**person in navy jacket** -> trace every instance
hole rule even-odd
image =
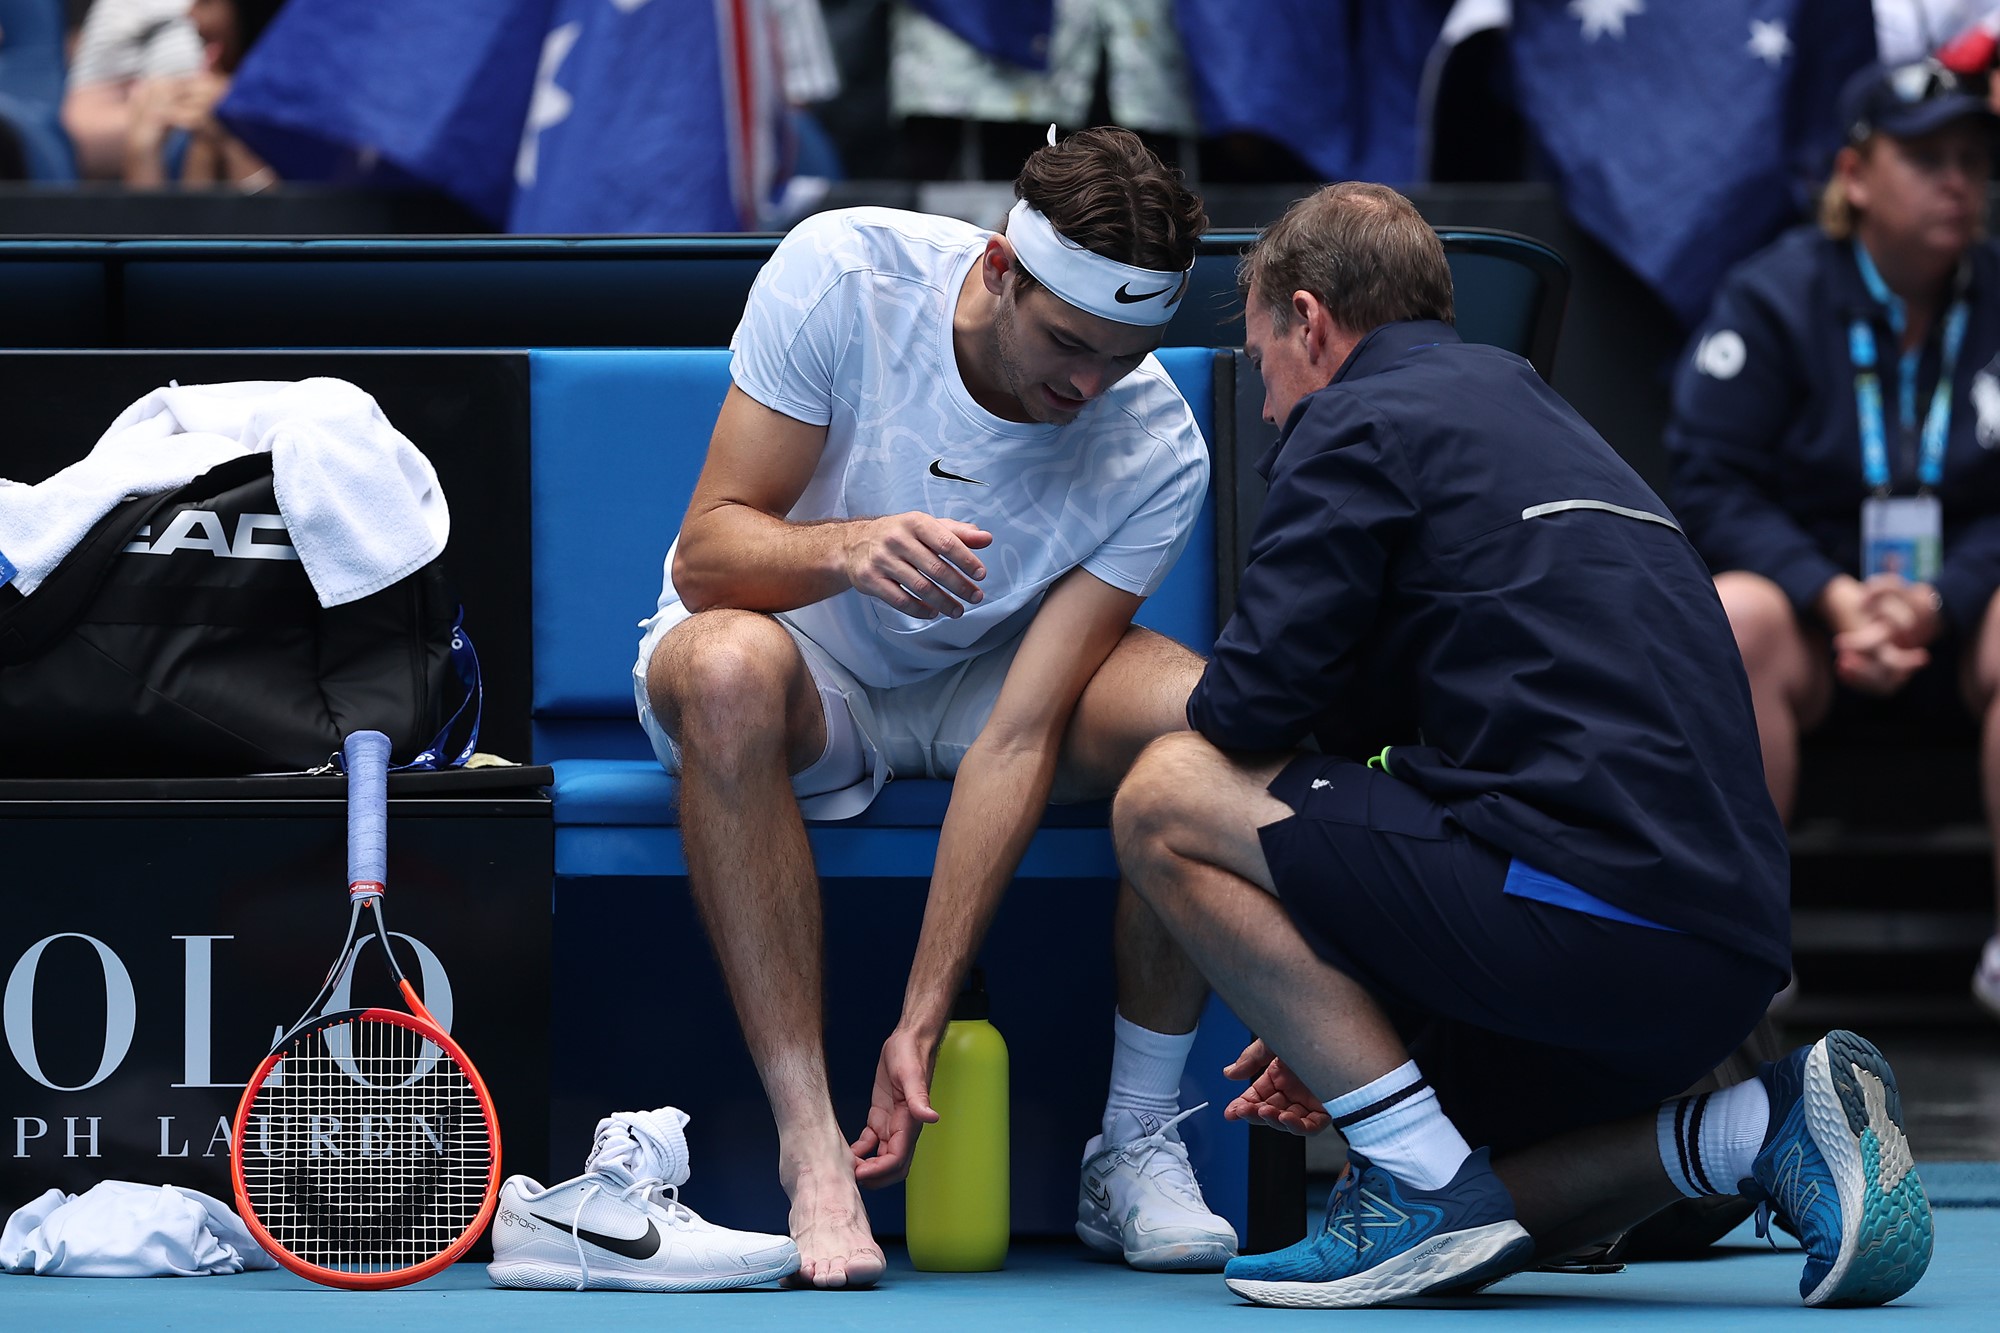
[[[1849,132],[1822,197],[1820,223],[1793,231],[1731,273],[1678,371],[1667,441],[1676,511],[1710,566],[1749,673],[1768,787],[1782,815],[1790,819],[1799,775],[1799,737],[1830,720],[1933,730],[1980,722],[1988,821],[2000,829],[2000,618],[1991,614],[2000,585],[2000,293],[2000,248],[1983,239],[1993,114],[1941,64],[1865,68],[1844,89],[1841,114]],[[2000,938],[1988,943],[1972,989],[2000,1016]]]
[[[1761,775],[1749,688],[1708,571],[1662,502],[1520,357],[1457,338],[1449,270],[1436,235],[1404,197],[1382,186],[1344,182],[1302,201],[1264,233],[1243,263],[1247,351],[1265,378],[1265,418],[1283,429],[1259,468],[1270,484],[1233,613],[1187,703],[1190,730],[1153,742],[1118,793],[1113,824],[1123,871],[1219,993],[1259,1036],[1229,1070],[1252,1083],[1225,1113],[1304,1133],[1341,1128],[1351,1155],[1320,1234],[1286,1250],[1231,1260],[1224,1279],[1253,1303],[1353,1307],[1479,1284],[1617,1233],[1683,1196],[1753,1194],[1805,1237],[1807,1303],[1880,1303],[1908,1290],[1929,1257],[1929,1210],[1909,1161],[1893,1076],[1872,1045],[1837,1032],[1717,1094],[1677,1098],[1739,1045],[1789,970],[1787,844]],[[1864,1138],[1897,1169],[1864,1169]]]

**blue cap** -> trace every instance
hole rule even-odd
[[[1878,132],[1901,139],[1923,136],[1962,118],[1977,117],[1991,125],[1997,121],[1984,98],[1973,91],[1955,74],[1936,59],[1927,58],[1895,66],[1872,64],[1854,73],[1842,88],[1838,106],[1847,141],[1857,145]]]

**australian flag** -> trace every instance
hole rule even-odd
[[[1874,27],[1870,0],[1515,0],[1511,40],[1520,108],[1548,159],[1567,209],[1578,224],[1613,251],[1690,325],[1700,320],[1724,272],[1801,217],[1801,182],[1824,177],[1839,138],[1833,106],[1842,80],[1875,56]]]
[[[1418,91],[1426,62],[1452,3],[1447,0],[1176,0],[1175,15],[1186,52],[1203,134],[1214,136],[1250,130],[1286,146],[1323,179],[1363,179],[1403,186],[1416,177]]]
[[[777,183],[783,117],[773,36],[762,0],[396,0],[290,0],[245,62],[220,112],[224,120],[285,179],[421,183],[441,190],[511,231],[563,232],[724,231],[755,227]]]

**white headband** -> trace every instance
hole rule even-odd
[[[1010,210],[1006,234],[1024,268],[1060,299],[1086,312],[1118,323],[1142,326],[1163,326],[1171,320],[1186,290],[1190,272],[1155,271],[1125,264],[1076,245],[1060,234],[1044,215],[1022,199]]]

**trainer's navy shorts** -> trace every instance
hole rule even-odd
[[[1466,832],[1447,808],[1419,789],[1349,759],[1304,755],[1289,763],[1268,789],[1295,812],[1259,832],[1278,895],[1303,937],[1325,962],[1362,984],[1389,1013],[1448,1114],[1471,1144],[1506,1152],[1575,1128],[1633,1115],[1682,1093],[1721,1063],[1751,1031],[1785,978],[1766,963],[1690,934],[1611,919],[1503,892],[1513,858]]]

